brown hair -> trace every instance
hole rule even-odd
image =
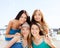
[[[41,11],[41,10],[36,9],[33,13],[31,22],[37,22],[34,18],[35,15],[37,11],[39,11],[41,16],[41,21],[40,25],[41,25],[43,29],[46,34],[48,33],[48,29],[47,31],[48,27],[47,24],[44,19],[43,14]],[[39,22],[38,21],[38,23],[39,23]],[[46,28],[47,28],[47,29],[46,30]]]
[[[43,36],[44,35],[43,31],[42,31],[40,26],[35,22],[31,22],[30,29],[31,30],[32,25],[36,25],[39,29],[39,35]],[[30,38],[31,42],[31,48],[32,46],[32,41],[33,35],[31,33],[31,40]]]
[[[39,30],[39,34],[42,35],[44,35],[43,31],[41,30],[41,26],[39,26],[39,24],[35,22],[31,22],[30,28],[31,30],[32,25],[34,25],[38,26]]]
[[[15,18],[16,20],[20,20],[19,19],[23,13],[26,14],[27,18],[26,22],[29,24],[30,24],[30,17],[27,12],[26,10],[23,10],[19,11],[19,12]]]

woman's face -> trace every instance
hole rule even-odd
[[[38,26],[33,24],[31,27],[31,33],[34,37],[35,36],[39,35],[39,31],[40,31]]]
[[[23,13],[20,18],[19,20],[20,24],[23,24],[25,21],[26,23],[27,17],[25,13]]]
[[[30,30],[30,28],[25,26],[21,28],[21,32],[24,37],[28,37]]]
[[[35,21],[36,21],[40,22],[41,20],[41,16],[40,11],[36,11],[35,15],[34,16]]]

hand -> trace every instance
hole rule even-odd
[[[17,35],[20,36],[22,34],[19,33],[14,34],[17,36]]]

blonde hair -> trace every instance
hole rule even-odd
[[[29,34],[27,38],[28,46],[28,48],[32,47],[31,46],[31,33],[29,31]],[[30,30],[30,26],[26,21],[21,27],[21,28],[24,27],[28,27]],[[21,34],[23,37],[22,33]]]

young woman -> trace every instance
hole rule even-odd
[[[21,10],[17,15],[15,19],[10,21],[7,27],[6,31],[6,35],[5,40],[9,41],[10,40],[16,35],[20,35],[18,34],[20,31],[19,27],[24,23],[27,22],[29,23],[30,19],[29,16],[28,16],[26,11],[25,10]]]
[[[21,28],[21,35],[19,37],[18,35],[13,38],[6,46],[5,48],[30,48],[31,43],[30,40],[30,35],[31,37],[30,31],[30,27],[28,23],[27,22],[23,24]]]
[[[48,34],[48,32],[49,30],[47,25],[44,19],[43,12],[42,14],[41,10],[35,10],[32,16],[32,20],[30,21],[34,22],[38,22],[42,28],[42,29],[44,32],[44,34]]]
[[[31,28],[32,40],[32,48],[55,48],[55,47],[52,43],[50,38],[45,36],[43,33],[45,32],[42,32],[40,27],[37,23],[33,23],[31,24]]]

